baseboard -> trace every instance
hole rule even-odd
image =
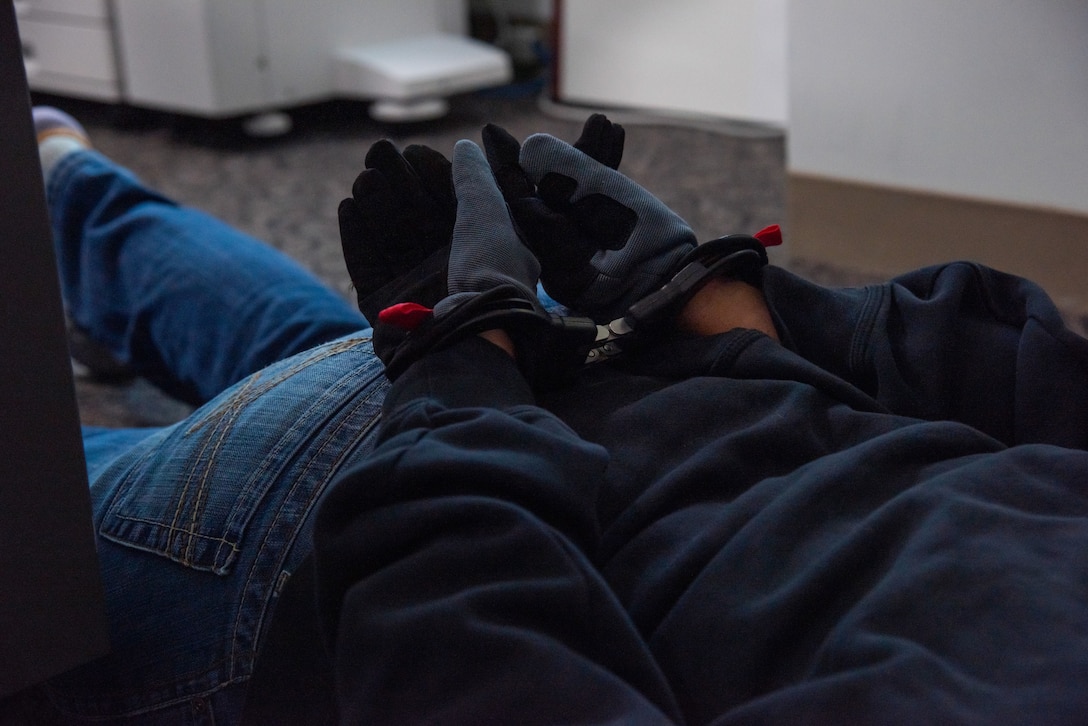
[[[792,173],[788,174],[787,235],[791,259],[802,265],[829,265],[871,276],[885,277],[927,265],[960,259],[973,260],[1032,280],[1041,285],[1067,314],[1088,315],[1088,216],[1065,212],[894,189]]]

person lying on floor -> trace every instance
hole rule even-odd
[[[25,696],[44,723],[99,724],[239,724],[248,680],[285,581],[308,553],[315,505],[335,477],[370,451],[388,381],[372,349],[370,325],[355,307],[284,254],[198,210],[174,203],[92,148],[79,122],[54,108],[33,109],[66,312],[75,325],[130,370],[197,408],[188,418],[167,427],[128,429],[82,428],[111,643],[110,655],[53,679]]]
[[[1088,392],[1088,342],[1068,332],[1046,296],[1033,284],[968,262],[937,266],[861,290],[825,290],[767,264],[760,240],[740,235],[697,246],[688,226],[647,192],[608,165],[550,136],[531,136],[522,147],[499,128],[488,127],[483,150],[466,139],[452,152],[452,195],[446,192],[447,168],[418,149],[379,149],[385,160],[361,176],[345,209],[345,255],[365,313],[375,322],[375,348],[392,380],[374,453],[334,483],[319,512],[302,613],[314,621],[341,723],[1079,723],[1088,707]],[[535,292],[538,278],[552,298],[598,325],[611,323],[618,357],[545,311]],[[266,686],[302,678],[291,655],[296,644],[255,678],[267,706],[285,707]],[[413,236],[392,219],[435,220],[445,213],[454,217],[451,235]]]
[[[366,320],[286,258],[195,210],[179,207],[90,149],[72,120],[36,112],[67,309],[74,321],[140,373],[202,406],[187,420],[161,430],[84,431],[114,650],[109,657],[55,679],[38,692],[51,719],[72,723],[238,723],[244,709],[248,723],[716,721],[1074,721],[1084,712],[1085,638],[1085,342],[1065,330],[1049,299],[1033,284],[976,265],[952,263],[858,290],[827,290],[766,264],[752,238],[717,244],[718,259],[701,258],[688,225],[618,171],[623,133],[602,119],[587,125],[578,149],[546,136],[519,145],[493,127],[485,132],[486,165],[473,145],[458,145],[452,166],[434,151],[377,143],[341,212],[345,257],[387,368],[375,357]],[[619,319],[693,263],[708,269],[726,257],[733,261],[661,306],[631,333],[588,344],[584,332]],[[543,316],[534,291],[538,272],[551,296],[591,323],[561,327]]]
[[[91,147],[85,128],[58,108],[37,107],[34,116],[65,307],[72,324],[126,370],[141,375],[175,397],[199,406],[192,415],[169,427],[127,429],[83,426],[83,437],[112,648],[111,654],[21,695],[13,708],[38,712],[26,721],[108,724],[238,724],[250,676],[287,582],[310,552],[314,513],[330,482],[371,451],[388,381],[372,346],[370,325],[359,311],[285,255],[198,210],[176,204]],[[388,220],[387,231],[414,220]]]

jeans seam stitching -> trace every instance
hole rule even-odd
[[[334,356],[351,350],[360,344],[369,341],[368,337],[354,337],[330,344],[326,349],[314,356],[309,356],[280,372],[274,377],[267,379],[261,386],[252,388],[248,386],[231,399],[230,403],[220,406],[185,431],[187,435],[194,433],[212,422],[218,422],[229,409],[247,405],[264,393],[297,374],[301,371]]]
[[[316,499],[320,496],[317,492],[323,492],[339,470],[347,456],[346,450],[329,469],[328,474],[321,485],[312,487],[306,500],[306,511],[311,510]],[[352,406],[350,412],[341,418],[330,434],[334,434],[343,430],[346,426],[364,406],[372,402],[377,392],[372,391]],[[320,446],[309,458],[302,471],[294,479],[292,490],[296,488],[299,482],[305,479],[304,474],[313,469],[313,463],[332,443],[337,437],[330,435],[324,437]],[[245,609],[240,602],[236,612],[231,649],[231,668],[238,659],[237,648],[241,626],[239,620]],[[250,591],[260,553],[267,544],[268,537],[265,535],[247,575],[243,592]],[[352,450],[372,431],[378,419],[376,418],[354,438]],[[378,372],[369,376],[362,382],[362,389],[370,388],[372,383],[382,373]],[[282,570],[284,555],[290,548],[286,543],[278,560],[277,569]],[[253,637],[252,651],[256,652],[259,627]],[[341,381],[333,389],[348,387],[348,381]],[[268,604],[267,597],[261,609],[262,620]],[[359,382],[353,377],[351,387],[359,389]],[[289,492],[283,502],[291,499]],[[278,511],[274,522],[280,518]]]
[[[217,420],[215,427],[207,440],[202,444],[198,458],[202,458],[211,446],[212,451],[206,465],[200,469],[200,481],[193,499],[189,498],[189,491],[194,482],[194,471],[190,470],[176,504],[174,514],[168,529],[167,552],[173,551],[177,534],[187,533],[189,536],[178,556],[179,561],[187,566],[194,565],[193,550],[198,536],[197,531],[198,515],[210,472],[214,467],[221,444],[229,432],[241,409],[233,400],[225,407],[224,415]],[[184,513],[185,503],[191,501],[192,514],[189,518],[189,530],[177,526]],[[244,384],[242,392],[250,388],[259,377],[260,372]]]

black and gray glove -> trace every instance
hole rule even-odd
[[[451,164],[442,154],[428,147],[417,145],[407,146],[401,154],[387,139],[372,145],[365,158],[365,167],[352,185],[352,196],[341,201],[338,211],[341,240],[345,263],[357,295],[358,307],[373,327],[375,351],[384,362],[407,336],[406,328],[382,324],[379,320],[380,312],[394,302],[407,302],[430,308],[445,295],[448,249],[455,221],[456,207]]]
[[[753,237],[738,234],[699,246],[689,225],[653,195],[614,168],[622,154],[623,131],[600,116],[590,133],[589,121],[581,139],[582,149],[545,134],[530,136],[523,146],[502,129],[492,126],[484,130],[484,144],[515,219],[542,266],[542,281],[547,292],[564,305],[601,323],[632,316],[661,320],[676,312],[704,278],[705,269],[717,269],[729,257],[729,272],[746,274],[767,264],[763,243]],[[706,261],[710,268],[696,269],[672,284],[676,276],[694,261]],[[669,284],[666,294],[658,295]]]
[[[432,350],[445,347],[469,335],[498,327],[507,331],[515,341],[522,370],[537,371],[552,352],[562,355],[562,346],[555,342],[558,331],[534,294],[540,266],[530,249],[520,240],[492,172],[480,148],[468,140],[455,145],[452,166],[439,163],[433,150],[397,153],[388,142],[379,142],[368,156],[368,168],[353,187],[353,199],[342,202],[340,216],[345,259],[360,300],[360,308],[375,327],[374,347],[392,380],[399,376],[410,364]],[[451,217],[447,189],[452,190],[453,205]]]

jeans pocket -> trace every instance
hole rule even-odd
[[[275,364],[232,387],[184,421],[141,443],[134,455],[112,467],[113,482],[101,483],[112,492],[99,524],[100,535],[114,542],[167,557],[189,568],[227,574],[246,545],[247,529],[260,528],[253,538],[267,537],[266,528],[281,525],[285,510],[301,521],[329,480],[349,457],[353,458],[376,424],[387,383],[366,339],[348,337]]]

